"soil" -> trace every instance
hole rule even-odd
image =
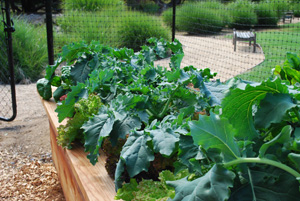
[[[51,159],[51,153],[49,128],[47,116],[37,92],[35,84],[30,84],[26,85],[16,85],[17,109],[17,116],[14,121],[8,122],[0,121],[0,161],[1,165],[0,170],[0,200],[65,200],[63,194],[60,184],[58,180],[57,174]],[[0,98],[2,100],[1,96],[11,89],[6,85],[1,91]],[[2,104],[0,110],[3,109]]]

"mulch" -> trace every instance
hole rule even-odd
[[[31,155],[27,155],[21,151],[23,149],[17,147],[12,150],[0,150],[0,164],[1,162],[0,171],[0,200],[35,200],[58,201],[64,201],[65,199],[63,195],[62,189],[54,166],[52,162],[51,155],[50,153],[42,153]]]

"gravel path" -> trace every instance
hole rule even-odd
[[[176,35],[176,38],[182,43],[185,56],[184,57],[182,62],[181,67],[192,65],[197,68],[210,68],[212,72],[217,72],[218,74],[216,78],[222,80],[220,81],[225,81],[233,77],[249,70],[265,60],[265,58],[261,48],[257,45],[256,50],[253,54],[253,46],[249,46],[248,42],[237,42],[237,49],[235,53],[234,51],[232,41],[232,39],[228,39],[223,37],[202,37],[198,36]],[[169,66],[169,59],[164,59],[159,61],[155,62],[155,65]]]

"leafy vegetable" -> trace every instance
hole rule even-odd
[[[104,105],[101,103],[101,99],[97,96],[93,94],[92,94],[86,99],[82,99],[75,104],[74,108],[75,114],[73,118],[69,119],[66,125],[61,125],[57,128],[58,132],[57,141],[58,145],[71,149],[72,147],[72,143],[76,140],[83,141],[84,136],[83,135],[83,131],[81,127],[89,118],[90,117],[97,113],[97,111]]]
[[[173,186],[176,192],[176,196],[172,200],[174,201],[189,200],[225,200],[229,198],[230,193],[229,188],[233,186],[233,180],[235,176],[234,172],[229,171],[221,166],[215,165],[204,176],[199,178],[192,181],[188,181],[187,178],[183,178],[183,179],[175,181],[168,181],[167,184]]]
[[[221,118],[211,112],[211,116],[199,116],[199,120],[196,122],[190,122],[191,134],[196,145],[201,145],[205,149],[213,148],[217,148],[221,150],[224,155],[224,160],[229,161],[235,159],[237,159],[240,155],[238,147],[234,139],[236,132],[228,122],[227,119]]]
[[[42,99],[49,100],[52,96],[51,84],[48,79],[43,78],[39,80],[38,79],[37,85],[37,87],[38,93],[44,98]]]
[[[300,83],[300,58],[297,54],[289,52],[287,52],[287,59],[282,66],[278,65],[275,67],[274,71],[274,75],[278,75],[282,80],[286,80],[290,82],[290,84]]]
[[[225,83],[210,81],[216,74],[207,69],[197,69],[192,66],[181,67],[181,62],[184,55],[182,46],[178,40],[172,42],[150,38],[147,46],[143,46],[139,53],[127,48],[115,49],[93,42],[88,45],[84,43],[75,43],[64,47],[61,56],[54,66],[47,66],[46,75],[37,85],[40,94],[47,99],[52,97],[51,86],[58,87],[53,95],[58,104],[56,111],[60,121],[70,117],[67,127],[60,127],[59,144],[70,147],[75,139],[81,139],[92,165],[97,162],[100,148],[108,155],[107,166],[111,177],[114,173],[116,189],[120,189],[117,198],[127,200],[167,200],[169,196],[174,200],[292,200],[299,198],[300,158],[300,101],[298,75],[300,60],[295,54],[289,53],[287,60],[282,68],[276,67],[275,72],[279,75],[277,79],[256,83],[233,79]],[[160,66],[154,66],[154,60],[165,57],[170,56],[170,70]],[[61,68],[61,76],[55,75],[55,70],[63,61],[67,64]],[[183,169],[186,173],[184,177],[174,177],[173,172],[180,174]]]
[[[253,121],[253,115],[252,117],[253,112],[252,107],[257,101],[261,101],[265,97],[267,93],[288,93],[287,86],[283,85],[279,79],[277,79],[272,81],[270,80],[263,82],[258,86],[253,87],[249,85],[247,85],[245,90],[237,89],[232,90],[228,96],[224,99],[222,103],[223,110],[222,112],[224,117],[228,118],[231,124],[238,130],[238,134],[236,137],[244,139],[248,139],[251,140],[259,136],[254,126]]]
[[[129,201],[134,200],[138,201],[153,200],[158,200],[162,201],[164,200],[166,201],[170,197],[174,198],[175,194],[175,190],[171,187],[166,184],[167,181],[172,181],[183,178],[184,177],[188,175],[188,171],[182,171],[179,173],[175,175],[171,172],[167,170],[166,171],[162,171],[159,175],[159,181],[148,180],[144,180],[139,183],[137,183],[135,179],[130,179],[130,183],[124,184],[122,188],[119,189],[115,198],[117,200],[121,199],[125,201]]]

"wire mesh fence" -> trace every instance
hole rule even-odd
[[[14,86],[14,76],[12,72],[11,68],[13,68],[13,64],[11,62],[12,55],[10,55],[11,51],[9,51],[11,47],[9,47],[11,38],[10,39],[11,34],[6,33],[13,30],[11,23],[9,14],[8,2],[4,2],[4,0],[1,0],[0,4],[1,8],[1,15],[0,20],[1,18],[0,29],[1,29],[0,36],[0,120],[9,121],[13,120],[16,115],[16,104]]]
[[[241,0],[225,2],[212,0],[200,1],[187,1],[180,1],[181,5],[176,5],[175,36],[183,45],[185,56],[182,62],[182,67],[192,65],[197,68],[209,68],[213,71],[218,73],[217,79],[225,81],[233,77],[239,77],[247,80],[260,81],[272,76],[272,70],[277,64],[281,64],[285,59],[286,52],[292,52],[299,53],[300,32],[299,7],[299,1],[272,0],[258,1]],[[163,4],[155,3],[160,1],[140,1],[136,0],[124,1],[117,0],[111,1],[97,0],[91,1],[65,0],[60,7],[60,11],[53,15],[54,23],[54,43],[55,53],[59,52],[62,46],[71,42],[97,40],[104,44],[114,47],[125,47],[132,48],[136,51],[145,43],[147,38],[153,37],[171,39],[172,31],[173,10],[170,1]],[[156,65],[168,66],[168,59],[157,61]],[[236,29],[236,35],[234,35],[233,29]],[[251,45],[248,44],[251,37]]]
[[[0,78],[1,76],[0,83],[0,117],[8,118],[12,116],[13,114],[12,108],[11,105],[12,101],[11,96],[11,87],[9,83],[9,69],[7,57],[7,45],[4,38],[0,35]]]
[[[171,29],[164,24],[162,18],[157,14],[158,10],[152,10],[151,8],[143,7],[139,7],[135,4],[127,5],[122,1],[116,0],[118,1],[99,1],[100,3],[80,1],[65,1],[62,6],[63,10],[61,14],[54,15],[55,26],[54,43],[55,47],[59,49],[66,43],[84,40],[87,42],[94,40],[100,41],[102,44],[109,45],[113,47],[125,47],[132,48],[135,50],[139,50],[140,46],[144,44],[147,38],[154,37],[162,37],[170,40],[171,34]]]
[[[218,78],[225,81],[233,77],[240,77],[247,80],[261,81],[273,75],[271,71],[277,64],[281,64],[285,59],[286,52],[290,51],[298,53],[300,40],[299,33],[299,18],[297,16],[299,2],[293,2],[277,0],[275,1],[256,1],[239,0],[230,2],[210,1],[202,1],[186,2],[182,5],[177,7],[176,16],[176,37],[182,42],[185,47],[185,57],[183,61],[185,65],[193,65],[199,68],[203,68],[208,67],[213,71],[218,73]],[[170,21],[171,11],[166,11],[162,16]],[[237,29],[234,35],[233,29]],[[238,39],[234,44],[234,38]],[[248,40],[252,40],[250,46]]]

